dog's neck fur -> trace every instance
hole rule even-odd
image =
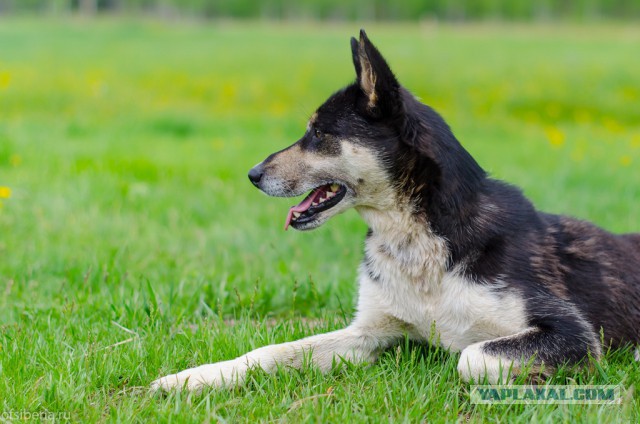
[[[392,272],[405,275],[408,280],[428,291],[437,287],[446,270],[449,255],[446,241],[432,232],[428,222],[413,212],[413,208],[406,202],[398,202],[395,207],[387,210],[367,207],[358,207],[357,210],[369,226],[369,231],[365,248],[367,257],[384,262],[397,268]]]
[[[418,101],[408,91],[403,90],[403,102],[408,105],[406,109],[412,112],[405,115],[401,125],[401,139],[409,149],[398,162],[398,180],[405,182],[404,191],[411,194],[411,200],[415,206],[416,215],[421,216],[433,233],[446,240],[449,250],[449,266],[453,267],[463,260],[469,249],[476,248],[475,241],[469,239],[470,228],[477,225],[479,210],[478,198],[484,192],[487,181],[487,174],[457,139],[442,117],[434,110]]]

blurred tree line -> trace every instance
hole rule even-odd
[[[148,14],[169,17],[236,18],[249,19],[253,18],[283,20],[290,19],[341,20],[415,20],[430,19],[454,21],[477,20],[519,20],[523,21],[563,19],[588,20],[593,19],[637,19],[640,15],[640,0],[354,0],[350,1],[344,0],[0,0],[0,14],[44,13],[53,14],[75,13],[87,15],[115,13],[126,14]]]

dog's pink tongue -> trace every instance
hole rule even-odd
[[[293,217],[294,212],[302,213],[309,209],[311,205],[322,191],[323,190],[319,188],[314,191],[299,204],[296,206],[291,207],[288,213],[285,224],[284,229],[286,231],[290,224]]]

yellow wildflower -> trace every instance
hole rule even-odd
[[[0,72],[0,89],[3,89],[8,87],[11,81],[11,75],[10,73],[5,71],[6,72]]]
[[[603,120],[603,124],[607,130],[608,130],[615,133],[620,133],[624,131],[624,127],[618,122],[615,120],[611,118],[605,117]]]
[[[225,103],[230,103],[234,101],[236,97],[237,91],[237,89],[235,85],[231,83],[226,83],[222,86],[221,95],[221,101]]]
[[[620,158],[620,164],[625,167],[631,165],[632,161],[632,159],[630,156],[626,155]]]
[[[0,199],[5,198],[10,198],[12,193],[11,189],[8,187],[4,186],[0,186]]]
[[[555,127],[549,127],[544,130],[551,145],[555,147],[559,147],[563,145],[565,141],[565,134],[559,129]]]
[[[280,117],[284,115],[287,111],[287,105],[282,102],[276,101],[271,103],[269,107],[269,111],[272,115],[273,116]]]

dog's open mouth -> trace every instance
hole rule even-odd
[[[287,216],[284,229],[287,230],[290,225],[301,224],[309,222],[314,220],[316,215],[321,212],[331,208],[338,204],[344,197],[347,191],[345,187],[336,183],[331,183],[315,188],[303,201],[296,206],[291,207]]]

